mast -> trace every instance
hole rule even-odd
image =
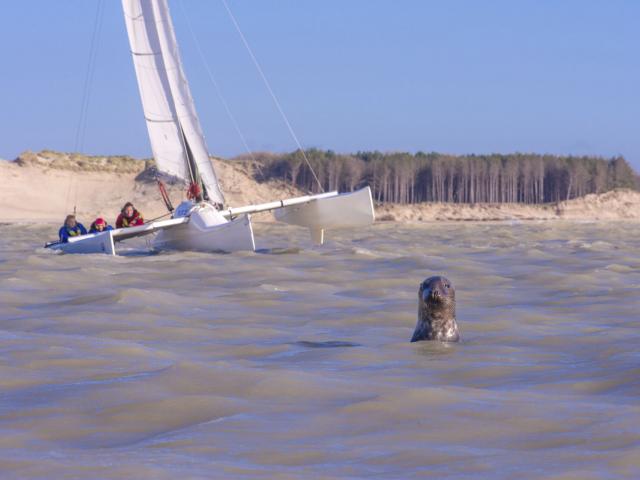
[[[199,173],[198,167],[183,130],[180,126],[180,130],[185,150],[185,155],[190,175],[190,191],[193,191],[194,200],[198,202],[205,200],[209,201],[210,199],[207,193],[206,187]],[[193,189],[195,185],[197,188]]]
[[[209,200],[218,204],[224,204],[224,198],[211,163],[191,93],[181,62],[176,38],[168,7],[167,0],[122,0],[124,13],[135,70],[152,149],[159,171],[172,175],[201,187],[202,195],[198,200]]]

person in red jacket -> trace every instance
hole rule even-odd
[[[116,221],[116,228],[132,227],[142,225],[144,224],[144,220],[142,214],[136,210],[131,202],[127,202],[122,209]]]

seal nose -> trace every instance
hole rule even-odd
[[[439,291],[434,289],[434,290],[431,291],[431,297],[435,299],[438,299],[440,297],[440,293]]]

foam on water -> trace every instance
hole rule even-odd
[[[134,248],[127,257],[53,255],[39,247],[55,227],[0,225],[0,470],[2,478],[298,478],[302,477],[455,478],[610,478],[640,476],[640,316],[640,226],[632,224],[519,223],[515,224],[438,224],[403,226],[380,224],[357,234],[329,234],[326,248],[311,248],[305,231],[277,225],[256,225],[260,253],[221,255],[170,253],[147,255]],[[461,344],[409,343],[416,317],[418,285],[425,277],[443,273],[456,284]]]

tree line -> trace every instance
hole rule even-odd
[[[640,179],[622,155],[608,159],[589,156],[564,156],[529,154],[453,155],[419,152],[415,154],[403,153],[359,152],[355,154],[338,154],[330,150],[308,149],[305,153],[324,190],[352,191],[366,185],[371,186],[375,201],[400,203],[437,202],[470,203],[523,203],[532,204],[562,201],[592,193],[601,193],[617,188],[640,189]],[[302,151],[283,154],[259,153],[252,157],[257,162],[256,175],[258,181],[280,179],[306,191],[319,192],[320,188],[304,159]],[[247,161],[246,156],[237,159]]]

